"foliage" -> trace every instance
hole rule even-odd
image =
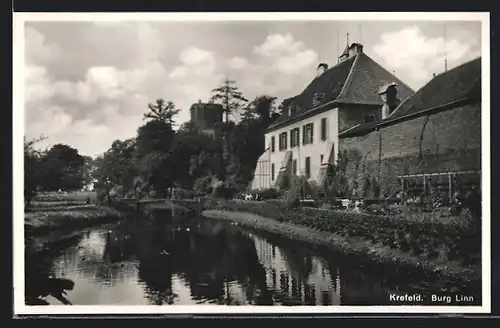
[[[277,199],[281,197],[282,195],[283,194],[279,191],[273,188],[269,188],[253,193],[258,193],[261,199],[264,200]]]
[[[465,218],[459,221],[451,221],[419,220],[403,217],[369,215],[361,213],[343,212],[322,209],[279,206],[269,202],[259,202],[259,207],[254,203],[231,201],[224,204],[223,210],[247,212],[289,223],[298,224],[352,238],[362,238],[374,244],[380,243],[389,247],[420,256],[426,259],[437,259],[439,255],[438,249],[444,254],[447,260],[462,261],[463,266],[476,265],[480,262],[481,242],[481,234],[478,226],[473,226]]]
[[[174,103],[170,101],[166,102],[163,98],[158,98],[154,104],[148,104],[149,112],[144,113],[144,119],[150,119],[154,121],[160,121],[168,124],[172,127],[175,123],[173,117],[178,114],[180,110],[176,108]]]
[[[124,141],[116,140],[112,143],[111,148],[94,161],[95,169],[93,174],[95,179],[95,186],[98,191],[98,199],[102,201],[107,196],[108,196],[113,187],[122,186],[124,190],[128,191],[134,188],[134,179],[136,175],[136,169],[134,164],[136,145],[134,139],[129,139]]]
[[[48,150],[42,151],[35,148],[35,145],[45,138],[29,140],[24,139],[24,173],[25,177],[24,188],[25,204],[29,204],[38,191],[51,191],[62,190],[66,191],[79,189],[85,184],[87,177],[84,168],[85,158],[79,154],[77,150],[67,145],[61,144],[56,144]]]
[[[236,86],[235,83],[237,82],[225,78],[222,85],[212,90],[212,95],[211,99],[214,103],[218,103],[222,105],[224,110],[226,120],[224,121],[229,122],[229,116],[233,114],[239,110],[242,106],[242,104],[249,102],[242,94]]]
[[[27,141],[25,137],[24,142],[24,192],[25,202],[28,206],[31,201],[36,194],[38,187],[40,183],[40,164],[43,153],[39,152],[34,148],[35,144],[43,140],[43,138],[28,140]]]
[[[76,190],[81,188],[84,183],[84,157],[79,154],[78,150],[67,145],[61,144],[57,144],[44,153],[40,160],[39,166],[40,170],[40,189],[51,191],[62,189],[60,190]]]
[[[253,173],[258,159],[264,151],[264,138],[265,130],[277,116],[274,97],[264,95],[257,97],[249,103],[232,81],[226,80],[223,85],[213,90],[211,101],[221,103],[226,113],[226,121],[215,125],[215,138],[205,134],[190,122],[182,124],[176,132],[173,128],[175,117],[179,112],[173,103],[160,98],[153,104],[148,104],[148,110],[143,117],[148,120],[145,124],[138,128],[136,138],[126,141],[117,141],[102,155],[93,161],[85,161],[85,181],[95,181],[100,199],[108,198],[115,192],[122,196],[132,194],[136,197],[153,193],[159,196],[165,196],[168,188],[174,186],[193,191],[200,196],[213,193],[226,197],[234,192],[245,190],[253,178]],[[228,120],[228,114],[244,109],[242,120],[238,123]],[[221,181],[223,186],[214,191],[215,181]],[[133,140],[133,147],[124,147]]]

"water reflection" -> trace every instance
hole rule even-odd
[[[37,272],[44,271],[47,275],[74,281],[74,285],[67,297],[73,304],[126,304],[133,305],[146,304],[159,305],[178,304],[281,305],[373,305],[388,304],[388,294],[396,290],[412,292],[418,287],[422,292],[422,277],[414,277],[401,280],[401,272],[363,264],[358,261],[330,253],[322,254],[294,241],[254,234],[229,224],[210,220],[185,217],[180,220],[161,220],[157,217],[153,220],[136,220],[89,230],[82,234],[70,244],[61,245],[49,255],[38,255],[37,263],[44,263],[44,267],[30,269]],[[435,287],[427,287],[427,292],[433,291]]]

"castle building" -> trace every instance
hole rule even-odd
[[[381,196],[392,197],[401,190],[407,191],[414,188],[419,189],[418,194],[430,190],[431,186],[440,190],[444,197],[449,199],[456,189],[474,187],[480,189],[481,157],[481,111],[482,107],[481,90],[481,59],[480,57],[435,76],[412,96],[398,106],[381,121],[355,125],[339,134],[340,149],[351,154],[352,161],[357,157],[357,161],[348,165],[346,175],[352,183],[354,196],[367,197],[365,183],[374,177],[379,183]]]
[[[285,111],[265,132],[265,151],[258,161],[250,189],[279,188],[282,180],[288,175],[304,175],[311,181],[321,183],[325,176],[328,163],[336,163],[339,147],[339,134],[362,123],[379,121],[390,114],[402,102],[414,94],[412,89],[363,52],[363,45],[356,42],[345,48],[336,65],[330,68],[327,63],[319,63],[315,77],[301,93],[284,101]]]
[[[209,135],[214,138],[216,134],[218,124],[222,123],[223,115],[223,109],[222,105],[213,103],[203,103],[200,101],[192,105],[190,109],[191,122],[195,126],[202,132]]]

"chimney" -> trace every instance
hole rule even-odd
[[[346,47],[346,48],[342,54],[340,55],[339,60],[341,62],[358,54],[363,52],[363,45],[359,43],[352,43],[350,46]]]
[[[380,88],[378,93],[381,97],[383,102],[381,119],[384,119],[390,115],[394,110],[397,106],[397,84],[393,82],[385,85]]]
[[[363,51],[363,45],[359,43],[353,43],[349,48],[348,53],[349,51],[349,57],[351,57],[359,53],[362,53]]]
[[[316,77],[318,77],[322,75],[328,68],[328,64],[326,63],[320,63],[317,68],[317,73]]]

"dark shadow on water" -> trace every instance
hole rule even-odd
[[[25,250],[25,305],[49,305],[50,303],[44,298],[50,295],[65,305],[71,305],[71,302],[66,298],[67,292],[73,290],[75,285],[75,281],[64,278],[54,278],[54,273],[52,269],[53,261],[62,254],[69,248],[78,244],[82,236],[81,234],[72,235],[68,238],[64,238],[50,244],[50,247],[36,251],[32,249],[30,244],[31,240],[27,240],[27,246]]]
[[[291,240],[246,230],[229,223],[191,217],[185,215],[172,217],[170,211],[155,213],[147,218],[138,218],[103,227],[88,230],[72,240],[54,247],[44,253],[33,254],[26,267],[32,272],[27,282],[27,299],[32,303],[49,294],[63,302],[60,290],[71,289],[82,279],[87,283],[99,285],[99,290],[120,289],[127,285],[138,285],[144,294],[129,302],[145,302],[155,305],[211,303],[237,305],[249,304],[262,305],[377,305],[391,304],[388,297],[392,293],[471,293],[468,286],[458,286],[454,284],[439,283],[421,274],[364,262],[351,257],[347,257]],[[68,272],[78,271],[75,281],[49,279],[55,277],[53,267],[56,262]],[[76,297],[70,299],[77,304],[103,304],[102,296],[85,293],[85,299]],[[114,299],[103,302],[114,305]],[[116,291],[120,296],[127,293]],[[65,260],[60,260],[64,253]]]

